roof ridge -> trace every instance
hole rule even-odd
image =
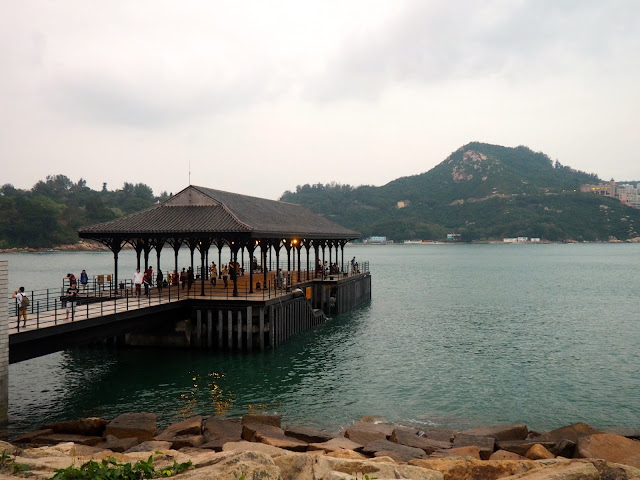
[[[192,188],[217,202],[222,206],[223,210],[229,214],[236,222],[245,227],[250,231],[255,230],[250,226],[242,221],[226,206],[224,202],[201,190],[201,188],[205,187],[199,187],[191,185],[186,188]]]

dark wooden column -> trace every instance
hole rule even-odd
[[[113,295],[117,297],[118,289],[118,259],[119,253],[126,242],[120,237],[113,237],[111,238],[107,238],[105,239],[101,238],[97,240],[107,246],[112,252],[114,256],[114,270],[113,291]]]
[[[197,247],[198,247],[199,243],[199,239],[191,237],[192,238],[186,239],[186,243],[190,251],[190,260],[191,268],[195,276],[194,263],[194,252]]]
[[[341,242],[340,240],[341,254],[341,271],[344,272],[344,247],[346,243],[346,240],[342,240]]]
[[[262,261],[263,280],[263,284],[262,288],[264,289],[267,284],[267,271],[268,271],[266,263],[267,263],[267,251],[270,245],[270,242],[266,240],[261,240],[260,242]]]
[[[161,271],[160,262],[161,255],[161,251],[163,247],[165,242],[164,238],[159,237],[154,240],[153,244],[156,251],[157,261],[157,271],[156,273]]]
[[[294,248],[297,250],[297,260],[298,264],[297,275],[297,281],[300,282],[301,280],[301,271],[300,254],[302,246],[302,244],[298,241]]]
[[[137,238],[129,240],[129,243],[133,246],[136,253],[137,264],[137,269],[141,269],[141,254],[142,252],[145,247],[145,240],[141,238]]]
[[[197,242],[197,248],[199,249],[201,257],[201,296],[205,296],[205,283],[206,277],[205,272],[205,268],[209,268],[205,263],[205,256],[212,242],[212,240],[208,238],[204,238]]]
[[[250,267],[249,282],[250,284],[249,293],[254,293],[253,286],[253,254],[255,250],[255,249],[259,242],[257,241],[249,241],[247,245],[246,246],[249,256],[250,260]]]
[[[230,246],[231,248],[232,257],[236,271],[233,280],[233,296],[238,298],[237,276],[238,278],[239,272],[237,266],[237,260],[239,247],[238,242],[234,242],[232,241]]]
[[[184,240],[176,237],[177,238],[172,238],[167,240],[167,242],[173,248],[174,252],[174,271],[178,274],[179,274],[178,263],[178,258],[179,250]]]
[[[314,278],[317,278],[318,273],[317,272],[317,268],[320,262],[319,251],[319,245],[318,241],[314,241],[313,247],[314,247],[315,256],[314,269]]]
[[[145,239],[143,248],[144,256],[145,268],[145,272],[148,270],[149,266],[149,256],[152,246],[151,242],[147,239]]]
[[[310,261],[309,252],[311,244],[310,241],[305,239],[304,241],[303,239],[303,245],[305,246],[306,250],[306,267],[307,273],[306,278],[307,282],[310,278],[309,273]]]

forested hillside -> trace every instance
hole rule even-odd
[[[165,192],[156,197],[151,188],[143,184],[135,184],[125,183],[121,190],[109,191],[104,183],[102,191],[95,191],[86,186],[86,181],[81,179],[76,184],[64,175],[48,176],[45,181],[40,181],[33,186],[31,190],[19,190],[8,184],[0,187],[0,248],[25,247],[49,247],[78,242],[77,229],[82,226],[107,221],[123,215],[151,207],[155,201],[167,199],[169,195]]]
[[[361,232],[363,236],[382,235],[394,240],[444,240],[447,233],[460,233],[465,241],[496,239],[519,236],[540,237],[550,241],[573,240],[584,241],[607,240],[611,237],[623,239],[637,236],[640,211],[629,208],[614,200],[578,192],[581,184],[601,182],[597,176],[578,171],[551,159],[546,155],[523,146],[511,148],[474,142],[460,148],[433,169],[418,175],[400,178],[380,187],[322,184],[298,186],[295,192],[285,192],[280,200],[301,204],[343,225]]]

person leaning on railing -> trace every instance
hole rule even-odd
[[[28,299],[24,292],[25,288],[21,286],[20,289],[13,292],[12,298],[15,298],[17,301],[18,312],[17,325],[16,329],[19,328],[20,317],[22,316],[24,321],[23,327],[26,327],[27,315],[27,311]]]

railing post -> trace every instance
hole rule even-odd
[[[39,328],[39,319],[40,315],[39,317],[40,310],[39,305],[39,300],[37,303],[37,320],[36,327]]]
[[[55,309],[54,314],[54,324],[57,325],[57,321],[58,305],[58,300],[56,297],[54,304]]]
[[[128,311],[129,307],[129,293],[127,289],[125,289],[126,305],[126,311]]]
[[[49,309],[49,288],[47,288],[47,302],[46,311],[50,310]]]
[[[34,293],[32,289],[31,294],[31,311],[32,315],[34,313],[33,311],[35,302],[33,301],[34,299]]]

